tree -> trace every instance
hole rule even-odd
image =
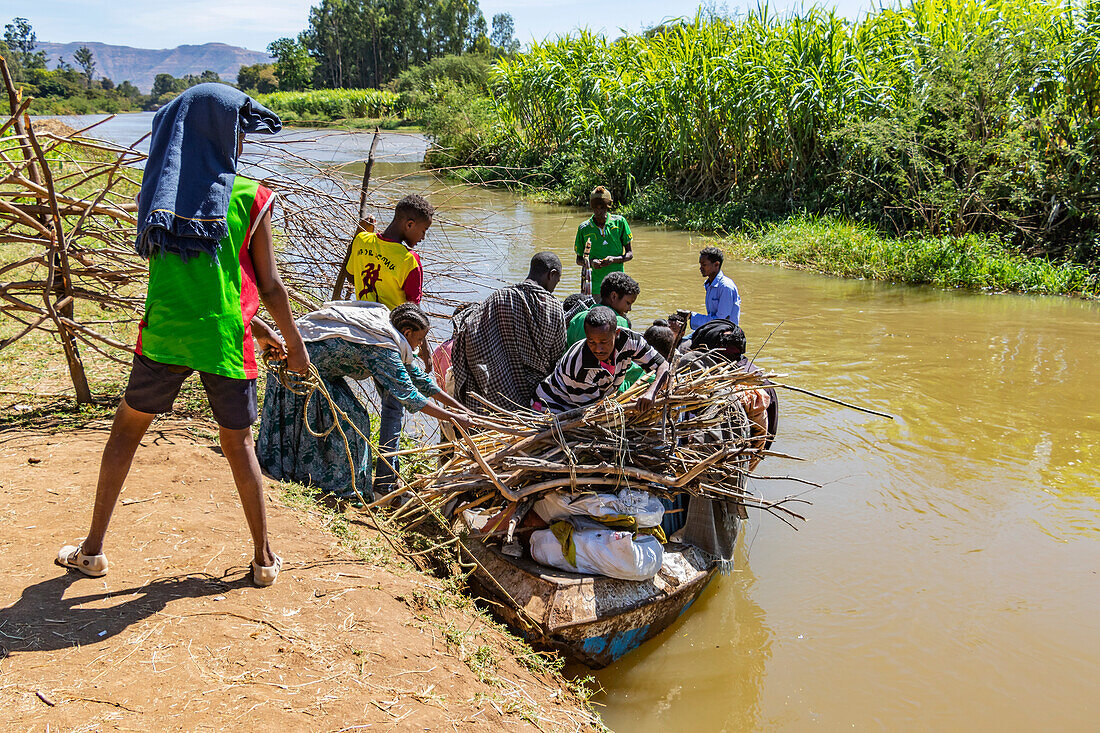
[[[141,96],[140,90],[129,81],[125,80],[117,86],[117,93],[125,97],[135,99]]]
[[[508,13],[497,13],[492,18],[492,32],[490,38],[491,45],[501,54],[510,55],[518,51],[520,44],[518,40],[514,38],[514,18]]]
[[[81,68],[85,77],[87,86],[90,90],[96,66],[93,53],[87,46],[81,46],[74,54],[74,59],[79,67]]]
[[[159,98],[165,95],[181,92],[187,88],[186,82],[167,73],[161,73],[156,75],[151,91],[151,97],[155,98]]]
[[[67,71],[73,69],[72,65],[67,62],[61,54],[58,57],[56,68],[57,71]]]
[[[477,0],[322,0],[310,10],[309,27],[298,36],[298,41],[317,62],[314,78],[319,87],[377,87],[396,78],[401,72],[444,56],[489,50],[488,27]]]
[[[317,65],[317,61],[310,55],[309,51],[299,40],[285,37],[272,42],[267,48],[268,53],[276,58],[274,73],[277,78],[280,90],[304,90],[312,87],[314,69]]]
[[[261,94],[273,92],[278,89],[278,81],[274,73],[274,64],[266,63],[259,63],[253,65],[243,66],[238,70],[237,85],[239,89],[254,91]]]
[[[34,69],[46,69],[46,52],[36,51],[37,43],[37,38],[30,23],[24,18],[16,18],[5,26],[4,41],[9,50],[12,60],[16,61],[17,68],[13,69],[13,75],[20,80],[24,80],[24,74]]]

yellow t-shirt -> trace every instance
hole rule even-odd
[[[382,303],[391,309],[407,301],[419,302],[421,298],[422,280],[421,265],[417,254],[400,242],[390,242],[373,233],[360,232],[353,241],[351,255],[348,261],[347,270],[354,280],[356,299]]]

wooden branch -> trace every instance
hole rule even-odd
[[[773,387],[779,387],[810,396],[832,403],[847,407],[862,412],[890,419],[897,419],[893,415],[858,406],[838,399],[829,397],[806,389],[784,384],[777,384]]]
[[[342,300],[343,289],[347,278],[347,266],[351,256],[355,236],[361,231],[362,222],[366,218],[367,192],[375,159],[375,152],[380,136],[380,131],[376,126],[365,167],[360,189],[359,222],[356,228],[356,232],[349,243],[339,271],[337,275],[331,300]]]
[[[52,240],[53,257],[49,260],[49,272],[43,294],[47,308],[57,323],[78,403],[92,403],[92,397],[75,339],[62,321],[62,317],[71,318],[74,312],[72,301],[72,283],[61,216],[57,209],[52,174],[30,123],[29,117],[25,117],[27,132],[31,145],[40,164],[53,211],[54,230]],[[49,301],[53,295],[54,278],[59,265],[61,272],[60,291],[68,297],[66,306],[58,308]]]

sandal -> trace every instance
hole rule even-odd
[[[108,573],[108,563],[104,554],[92,555],[84,554],[82,547],[83,539],[77,541],[72,545],[66,545],[61,548],[56,559],[57,564],[67,568],[74,569],[90,577],[102,577]]]
[[[254,559],[251,564],[252,570],[252,576],[254,584],[259,587],[268,587],[275,583],[277,577],[281,569],[283,562],[279,556],[273,554],[274,560],[274,564],[270,566],[262,566],[257,564]]]

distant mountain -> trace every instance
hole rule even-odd
[[[39,42],[37,49],[46,53],[50,69],[56,68],[58,56],[63,56],[66,62],[75,66],[73,55],[82,46],[86,46],[93,52],[96,65],[96,77],[106,76],[116,83],[128,80],[142,91],[148,93],[157,74],[168,73],[175,77],[211,70],[217,72],[223,81],[234,82],[240,66],[272,62],[273,58],[265,53],[219,43],[210,43],[199,45],[184,45],[171,49],[144,49],[93,42],[51,43]]]

